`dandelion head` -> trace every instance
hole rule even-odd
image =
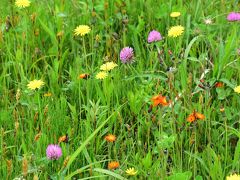
[[[101,64],[100,70],[105,71],[109,71],[113,69],[118,66],[116,63],[112,62],[108,62],[106,63],[102,65]]]
[[[124,63],[132,62],[134,55],[133,48],[129,47],[125,47],[121,50],[120,55],[120,60]]]
[[[25,8],[30,6],[30,1],[28,0],[16,0],[15,3],[16,6],[20,8]]]
[[[51,160],[55,160],[59,159],[62,155],[62,150],[60,146],[59,145],[51,144],[47,146],[46,152],[47,158]]]
[[[184,27],[179,25],[180,26],[174,26],[169,29],[168,34],[169,37],[177,37],[183,34],[184,30]]]
[[[150,32],[148,36],[148,43],[156,42],[162,40],[162,36],[161,36],[160,32],[159,32],[155,30],[154,30]]]
[[[204,23],[207,25],[209,25],[213,23],[212,19],[208,18],[206,19],[204,19]]]
[[[138,171],[136,170],[134,169],[136,168],[129,168],[125,171],[127,175],[131,176],[135,176],[136,175]]]
[[[240,179],[240,175],[234,174],[228,176],[227,175],[226,180],[239,180]]]
[[[234,88],[234,92],[239,93],[240,93],[240,85]]]
[[[102,71],[98,73],[97,72],[96,79],[105,79],[108,75],[108,73],[104,71]]]
[[[113,162],[109,162],[108,165],[108,169],[111,170],[117,169],[120,165],[119,162],[115,161],[111,161]]]
[[[27,86],[29,87],[27,88],[33,90],[41,88],[45,83],[41,80],[32,80],[34,81],[30,81]]]
[[[106,135],[104,139],[109,142],[114,142],[116,140],[116,136],[112,134],[108,134],[107,137]]]
[[[182,14],[179,12],[173,12],[170,14],[170,18],[171,17],[175,18],[180,16]]]
[[[86,25],[80,25],[76,27],[74,31],[74,35],[78,36],[80,36],[78,35],[83,36],[87,34],[91,31],[90,27]]]

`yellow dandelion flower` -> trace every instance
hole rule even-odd
[[[236,87],[235,86],[234,90],[236,93],[240,93],[240,85]]]
[[[127,175],[132,176],[136,175],[138,171],[136,170],[134,169],[136,168],[130,168],[125,171],[127,174]]]
[[[20,8],[23,8],[31,6],[30,5],[30,1],[28,0],[16,0],[15,3],[16,6]]]
[[[74,35],[80,36],[78,35],[83,36],[87,34],[91,31],[90,27],[86,25],[80,25],[76,27],[74,31]]]
[[[170,15],[170,17],[176,18],[174,17],[178,17],[182,14],[179,12],[172,12]]]
[[[42,87],[45,83],[41,80],[32,80],[34,81],[30,81],[27,86],[28,86],[29,89],[34,90],[38,88],[38,89]]]
[[[183,34],[184,30],[184,27],[179,25],[180,26],[174,26],[169,29],[168,34],[169,37],[177,37]]]
[[[240,179],[240,175],[234,174],[231,175],[226,177],[226,180],[239,180]]]
[[[102,71],[100,72],[96,75],[96,79],[104,79],[108,76],[107,72]]]
[[[116,63],[112,62],[108,62],[106,63],[102,65],[101,64],[100,70],[105,71],[109,71],[113,69],[118,66]]]

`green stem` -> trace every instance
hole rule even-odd
[[[166,70],[168,66],[166,64],[164,60],[162,61],[161,61],[165,68]],[[159,56],[160,52],[160,48],[156,45],[157,51]]]
[[[84,58],[83,58],[85,61],[85,71],[87,68],[87,56],[85,42],[85,38],[83,36],[83,46],[84,54]]]

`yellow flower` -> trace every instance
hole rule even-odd
[[[226,180],[239,180],[240,179],[240,175],[234,174],[231,175],[226,177]]]
[[[116,63],[112,62],[108,62],[106,63],[102,65],[101,64],[100,70],[105,71],[109,71],[113,69],[118,66]]]
[[[125,171],[129,176],[133,176],[137,174],[138,171],[133,168],[130,168]]]
[[[240,93],[240,85],[236,87],[235,86],[234,90],[236,93]]]
[[[179,12],[173,12],[169,15],[174,18],[177,17],[178,17],[182,14]]]
[[[30,5],[30,1],[28,0],[16,0],[15,5],[20,8],[23,8],[31,6]]]
[[[104,79],[108,76],[107,72],[102,71],[100,72],[96,75],[96,79]]]
[[[181,35],[182,35],[182,34],[184,31],[184,27],[179,25],[180,26],[174,26],[169,29],[168,34],[169,37],[177,37]]]
[[[38,89],[42,87],[45,83],[41,80],[32,80],[34,81],[30,81],[27,86],[28,86],[29,89],[34,90],[38,88]]]
[[[74,35],[76,35],[79,36],[77,35],[83,36],[87,34],[91,31],[90,27],[86,25],[80,25],[76,27],[74,31]]]

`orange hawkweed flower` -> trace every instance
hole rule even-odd
[[[220,88],[224,86],[223,82],[216,82],[215,87],[216,88]]]
[[[115,161],[110,162],[108,164],[108,168],[109,170],[113,170],[119,167],[120,166],[119,162]]]
[[[68,141],[68,135],[66,135],[68,134],[64,135],[60,137],[59,137],[58,141],[59,143],[63,142],[67,143]]]
[[[196,119],[195,115],[193,114],[195,113],[191,113],[187,118],[187,121],[190,122],[194,122]]]
[[[114,142],[116,140],[116,136],[112,134],[108,134],[107,137],[106,135],[104,139],[109,142]]]
[[[81,74],[80,74],[78,78],[81,79],[87,79],[91,76],[89,74],[85,73]]]
[[[203,114],[199,113],[194,110],[193,113],[192,113],[187,117],[187,121],[189,122],[193,122],[198,119],[203,120],[205,117]]]
[[[166,97],[161,95],[159,95],[152,97],[151,101],[152,100],[153,101],[153,105],[154,107],[160,105],[164,106],[168,106],[169,104],[169,102],[167,102]]]

